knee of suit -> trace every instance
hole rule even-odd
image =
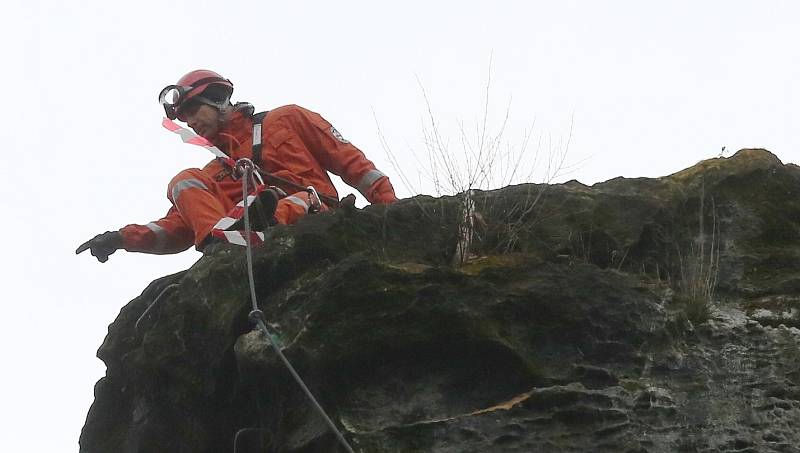
[[[198,168],[192,168],[183,170],[173,177],[168,186],[167,196],[170,201],[175,204],[184,190],[188,189],[195,188],[207,191],[211,191],[214,181],[210,178]]]
[[[275,220],[280,224],[286,225],[296,223],[302,217],[307,214],[309,209],[308,192],[297,192],[279,200],[275,213]],[[321,206],[321,212],[329,210],[323,203]]]

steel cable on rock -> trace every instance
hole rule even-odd
[[[255,289],[253,266],[250,224],[249,220],[248,189],[248,180],[253,177],[255,166],[250,159],[244,158],[236,161],[236,167],[242,171],[243,204],[246,247],[247,268],[252,308],[248,317],[251,322],[257,325],[266,336],[276,353],[317,411],[348,453],[355,453],[350,445],[319,403],[287,358],[280,349],[278,338],[271,333],[266,325],[264,313],[259,309]]]

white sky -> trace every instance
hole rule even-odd
[[[0,434],[5,452],[75,451],[96,380],[104,374],[104,365],[94,356],[118,310],[155,278],[190,266],[200,255],[193,251],[168,257],[118,252],[104,265],[87,255],[74,256],[75,247],[97,233],[159,218],[167,209],[166,184],[179,169],[201,166],[212,157],[202,148],[185,145],[159,125],[163,112],[155,100],[159,90],[193,68],[210,68],[231,79],[237,88],[233,99],[252,101],[261,111],[294,102],[322,114],[392,177],[399,196],[434,190],[422,182],[410,150],[424,157],[422,123],[427,111],[422,86],[454,154],[459,154],[458,120],[471,132],[481,115],[491,59],[490,129],[496,131],[512,98],[504,141],[517,146],[533,123],[533,143],[563,140],[573,128],[567,160],[571,172],[556,180],[576,179],[589,184],[615,177],[663,176],[719,154],[722,145],[733,151],[746,147],[767,147],[785,162],[800,162],[800,89],[800,3],[789,1],[550,1],[504,1],[296,2],[148,1],[132,2],[5,0],[0,18],[0,79],[5,107],[0,112],[0,140],[7,156],[0,170],[3,222],[6,228],[2,277]],[[405,173],[416,187],[404,187],[381,146],[375,118]]]

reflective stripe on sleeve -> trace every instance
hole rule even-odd
[[[208,191],[208,187],[201,181],[197,179],[192,178],[180,181],[174,185],[171,192],[173,204],[177,203],[180,193],[184,190],[191,188],[199,188]]]
[[[303,207],[306,213],[308,212],[309,207],[307,203],[299,197],[293,195],[285,198],[288,201],[299,206]]]
[[[164,249],[167,237],[167,232],[161,227],[155,223],[151,222],[145,226],[155,234],[156,240],[154,248],[159,251]]]
[[[363,194],[379,179],[386,175],[379,170],[375,169],[366,173],[361,179],[357,185],[357,189]]]

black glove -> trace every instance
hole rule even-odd
[[[88,249],[90,249],[91,255],[96,257],[99,262],[103,263],[107,261],[109,256],[119,249],[123,247],[123,242],[121,233],[117,231],[110,232],[110,231],[98,235],[86,242],[80,245],[76,250],[76,254],[79,254]]]

